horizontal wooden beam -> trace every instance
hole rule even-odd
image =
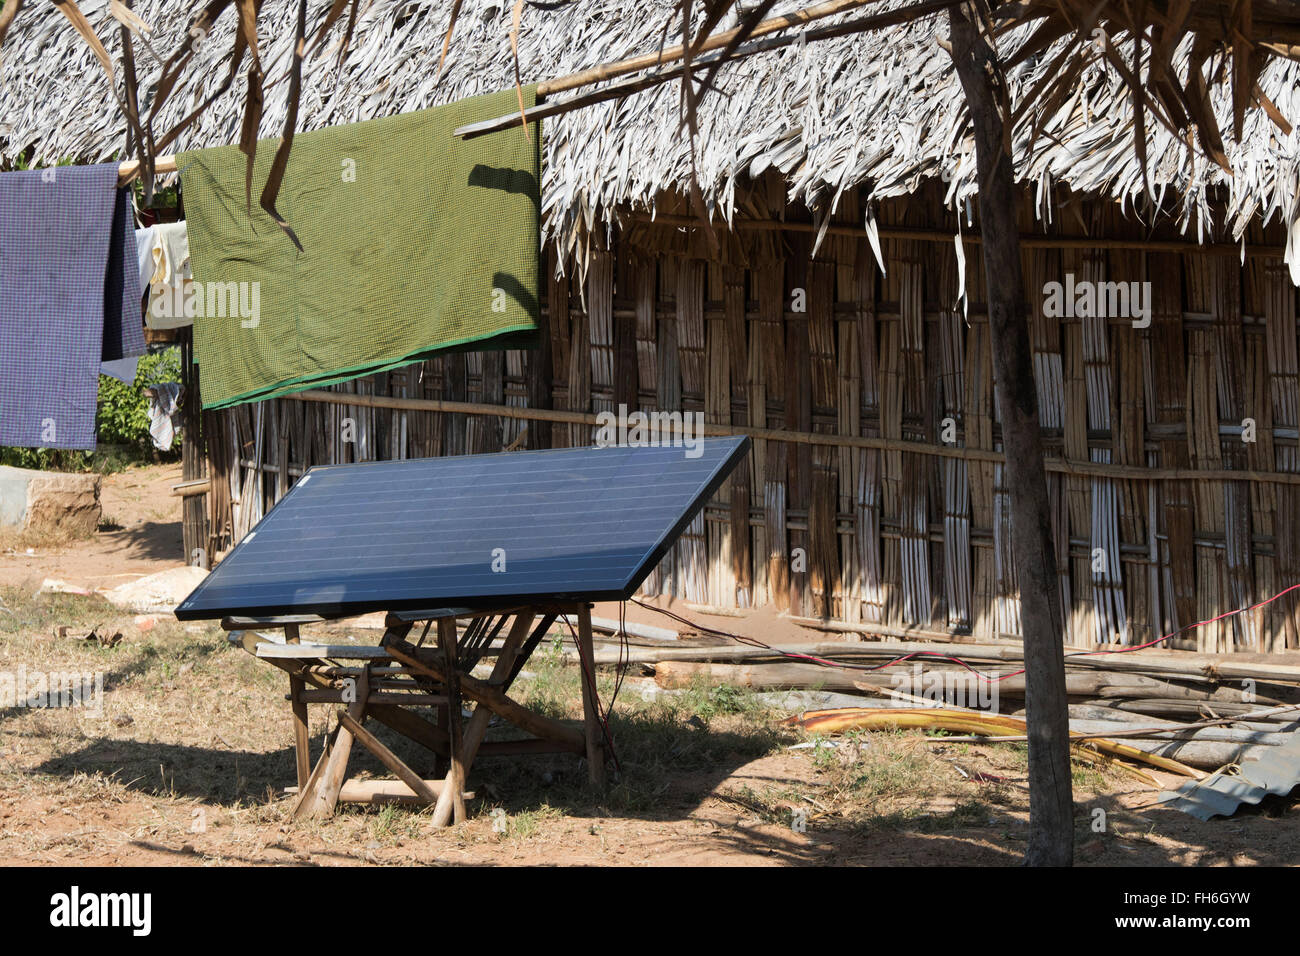
[[[184,482],[171,486],[170,492],[171,496],[186,497],[207,494],[210,489],[210,478],[203,478]]]
[[[1241,244],[1226,242],[1198,243],[1192,240],[1132,239],[1097,237],[1048,236],[1034,233],[1021,233],[1020,244],[1024,248],[1061,249],[1097,249],[1204,254],[1283,259],[1286,251],[1282,247]],[[713,223],[716,228],[744,231],[818,233],[822,231],[821,225],[808,222],[747,219]],[[950,230],[878,226],[876,232],[880,239],[921,241],[952,245],[957,236]],[[640,225],[700,229],[706,225],[698,218],[681,215],[634,213],[628,219]],[[866,238],[867,234],[861,226],[831,223],[825,227],[825,235]],[[982,244],[982,236],[977,232],[962,230],[962,243]]]
[[[375,659],[388,659],[389,655],[383,647],[359,645],[336,645],[303,643],[295,644],[282,644],[268,642],[257,645],[256,656],[260,658],[301,659],[313,659],[317,658],[366,660]]]
[[[401,780],[381,779],[360,780],[356,778],[349,778],[342,786],[338,799],[340,803],[371,804],[399,803],[404,804],[420,804],[426,802]],[[423,780],[423,785],[436,795],[442,791],[444,780]],[[476,794],[467,790],[464,794],[465,800],[473,800]],[[298,794],[298,786],[285,788],[288,794]]]
[[[537,96],[544,96],[584,86],[684,59],[685,47],[680,44],[618,61],[602,64],[564,76],[538,83]],[[879,1],[875,0],[828,0],[828,1],[762,21],[748,34],[751,39],[784,30]],[[740,27],[710,36],[691,51],[693,56],[724,48],[741,34]]]
[[[354,394],[321,390],[306,390],[279,398],[350,406],[494,416],[522,420],[558,423],[598,425],[598,416],[594,413],[432,399],[419,399]],[[699,433],[708,436],[746,435],[752,438],[794,444],[905,452],[973,462],[1005,463],[1005,455],[994,450],[930,444],[898,439],[791,431],[776,429],[699,423]],[[1262,482],[1300,486],[1300,473],[1265,472],[1252,470],[1160,468],[1048,458],[1045,462],[1046,471],[1062,474],[1132,480],[1237,481]],[[652,421],[647,427],[655,431]]]
[[[478,758],[501,756],[511,756],[559,753],[585,753],[585,746],[537,738],[533,739],[502,741],[487,741],[480,744],[478,750]]]
[[[220,625],[223,630],[230,631],[245,631],[260,628],[276,628],[291,625],[311,624],[324,622],[327,618],[314,614],[297,614],[295,615],[258,616],[229,616],[221,618]]]
[[[379,691],[370,693],[367,701],[368,705],[418,706],[429,707],[447,705],[447,696],[423,693],[389,692]],[[296,697],[301,703],[313,704],[351,703],[343,690],[321,689],[301,690]]]
[[[141,174],[141,166],[139,160],[131,160],[119,164],[119,184],[124,185],[131,182]],[[165,155],[154,158],[154,174],[170,174],[178,171],[177,158],[173,155]]]

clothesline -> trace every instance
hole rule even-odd
[[[119,164],[119,184],[123,185],[134,180],[140,173],[140,162],[136,159]],[[154,167],[156,173],[174,173],[178,170],[176,157],[169,155],[156,157]]]

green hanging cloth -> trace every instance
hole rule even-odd
[[[536,124],[462,141],[451,134],[455,128],[519,109],[514,89],[420,111],[296,135],[276,207],[300,239],[302,250],[257,203],[278,143],[271,138],[258,144],[251,212],[245,198],[245,155],[235,146],[185,152],[178,156],[194,284],[182,306],[194,316],[194,348],[204,408],[219,408],[328,385],[420,361],[444,350],[536,347],[539,316],[540,129]],[[535,87],[526,87],[524,103],[535,103]]]

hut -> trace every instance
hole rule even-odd
[[[679,126],[678,87],[670,84],[554,118],[544,126],[543,230],[548,269],[540,350],[461,353],[304,394],[191,416],[185,547],[216,556],[239,540],[311,465],[590,443],[601,412],[634,409],[698,413],[710,432],[747,432],[755,450],[648,582],[647,590],[723,607],[768,605],[871,633],[993,639],[1020,634],[974,197],[973,147],[964,131],[962,91],[938,42],[946,26],[932,18],[875,34],[783,47],[729,66],[702,110],[695,144]],[[1232,176],[1149,123],[1147,180],[1159,203],[1148,203],[1132,140],[1132,103],[1115,78],[1097,70],[1081,74],[1077,98],[1015,144],[1026,197],[1021,224],[1066,642],[1138,644],[1261,601],[1300,581],[1300,401],[1296,283],[1300,281],[1300,135],[1254,115],[1230,153]],[[451,3],[374,0],[359,17],[346,60],[327,44],[307,60],[299,128],[311,129],[431,106],[511,85],[510,4],[469,0],[441,76],[437,68]],[[104,159],[119,154],[125,129],[90,51],[68,30],[29,25],[11,35],[5,54],[0,141],[5,157]],[[518,53],[525,77],[553,77],[656,48],[675,4],[648,0],[632,18],[619,3],[580,1],[526,8]],[[1295,599],[1191,630],[1171,644],[1213,652],[1276,651],[1300,646]],[[161,124],[198,104],[224,74],[232,25],[225,21],[203,42]],[[177,148],[236,142],[242,115],[238,83],[177,142]],[[188,25],[176,5],[137,0],[154,48],[170,51]],[[1300,120],[1300,67],[1275,63],[1260,84],[1283,116]],[[286,3],[261,53],[270,84],[288,68],[294,10]],[[283,122],[282,86],[269,85],[263,129],[272,136]],[[1033,89],[1043,63],[1026,62],[1011,72],[1015,101]],[[687,198],[694,175],[712,228]],[[93,23],[105,22],[107,4],[82,3]]]

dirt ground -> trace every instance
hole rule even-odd
[[[0,587],[37,588],[45,577],[60,579],[92,589],[107,588],[184,563],[181,523],[181,499],[170,495],[171,486],[181,481],[180,463],[137,468],[104,477],[101,492],[102,515],[99,532],[89,541],[55,544],[32,540],[0,539]]]
[[[92,595],[33,595],[45,577],[89,588],[105,588],[181,563],[180,500],[167,494],[179,466],[157,466],[109,476],[103,484],[104,522],[94,540],[56,547],[0,545],[0,676],[76,671],[103,675],[102,707],[0,709],[0,864],[174,865],[574,864],[635,865],[1016,865],[1024,852],[1027,811],[1024,745],[968,745],[907,732],[857,734],[831,740],[811,739],[782,725],[784,714],[744,690],[696,686],[672,695],[655,692],[652,680],[634,671],[622,687],[611,721],[620,767],[607,793],[597,799],[587,790],[585,769],[571,756],[483,759],[473,767],[470,821],[441,831],[431,827],[428,814],[404,808],[347,808],[326,822],[291,823],[292,733],[284,676],[235,647],[210,623],[182,625],[164,614],[140,620]],[[1122,767],[1075,764],[1077,861],[1084,865],[1294,864],[1300,842],[1300,801],[1282,799],[1207,824],[1154,804],[1156,789]],[[527,704],[555,716],[577,717],[581,706],[576,671],[562,663],[558,643],[536,653],[514,693]],[[709,616],[675,605],[685,616],[772,641],[825,639],[768,614]],[[380,728],[376,734],[420,771],[426,755]],[[312,707],[312,746],[317,753],[330,719],[325,706]],[[331,625],[330,641],[376,639],[353,624]],[[388,776],[378,763],[355,751],[352,772]],[[672,621],[630,606],[628,619],[672,628]],[[614,673],[601,672],[602,697],[613,693]],[[112,647],[81,636],[122,634]],[[618,609],[605,606],[596,615],[615,617]]]

